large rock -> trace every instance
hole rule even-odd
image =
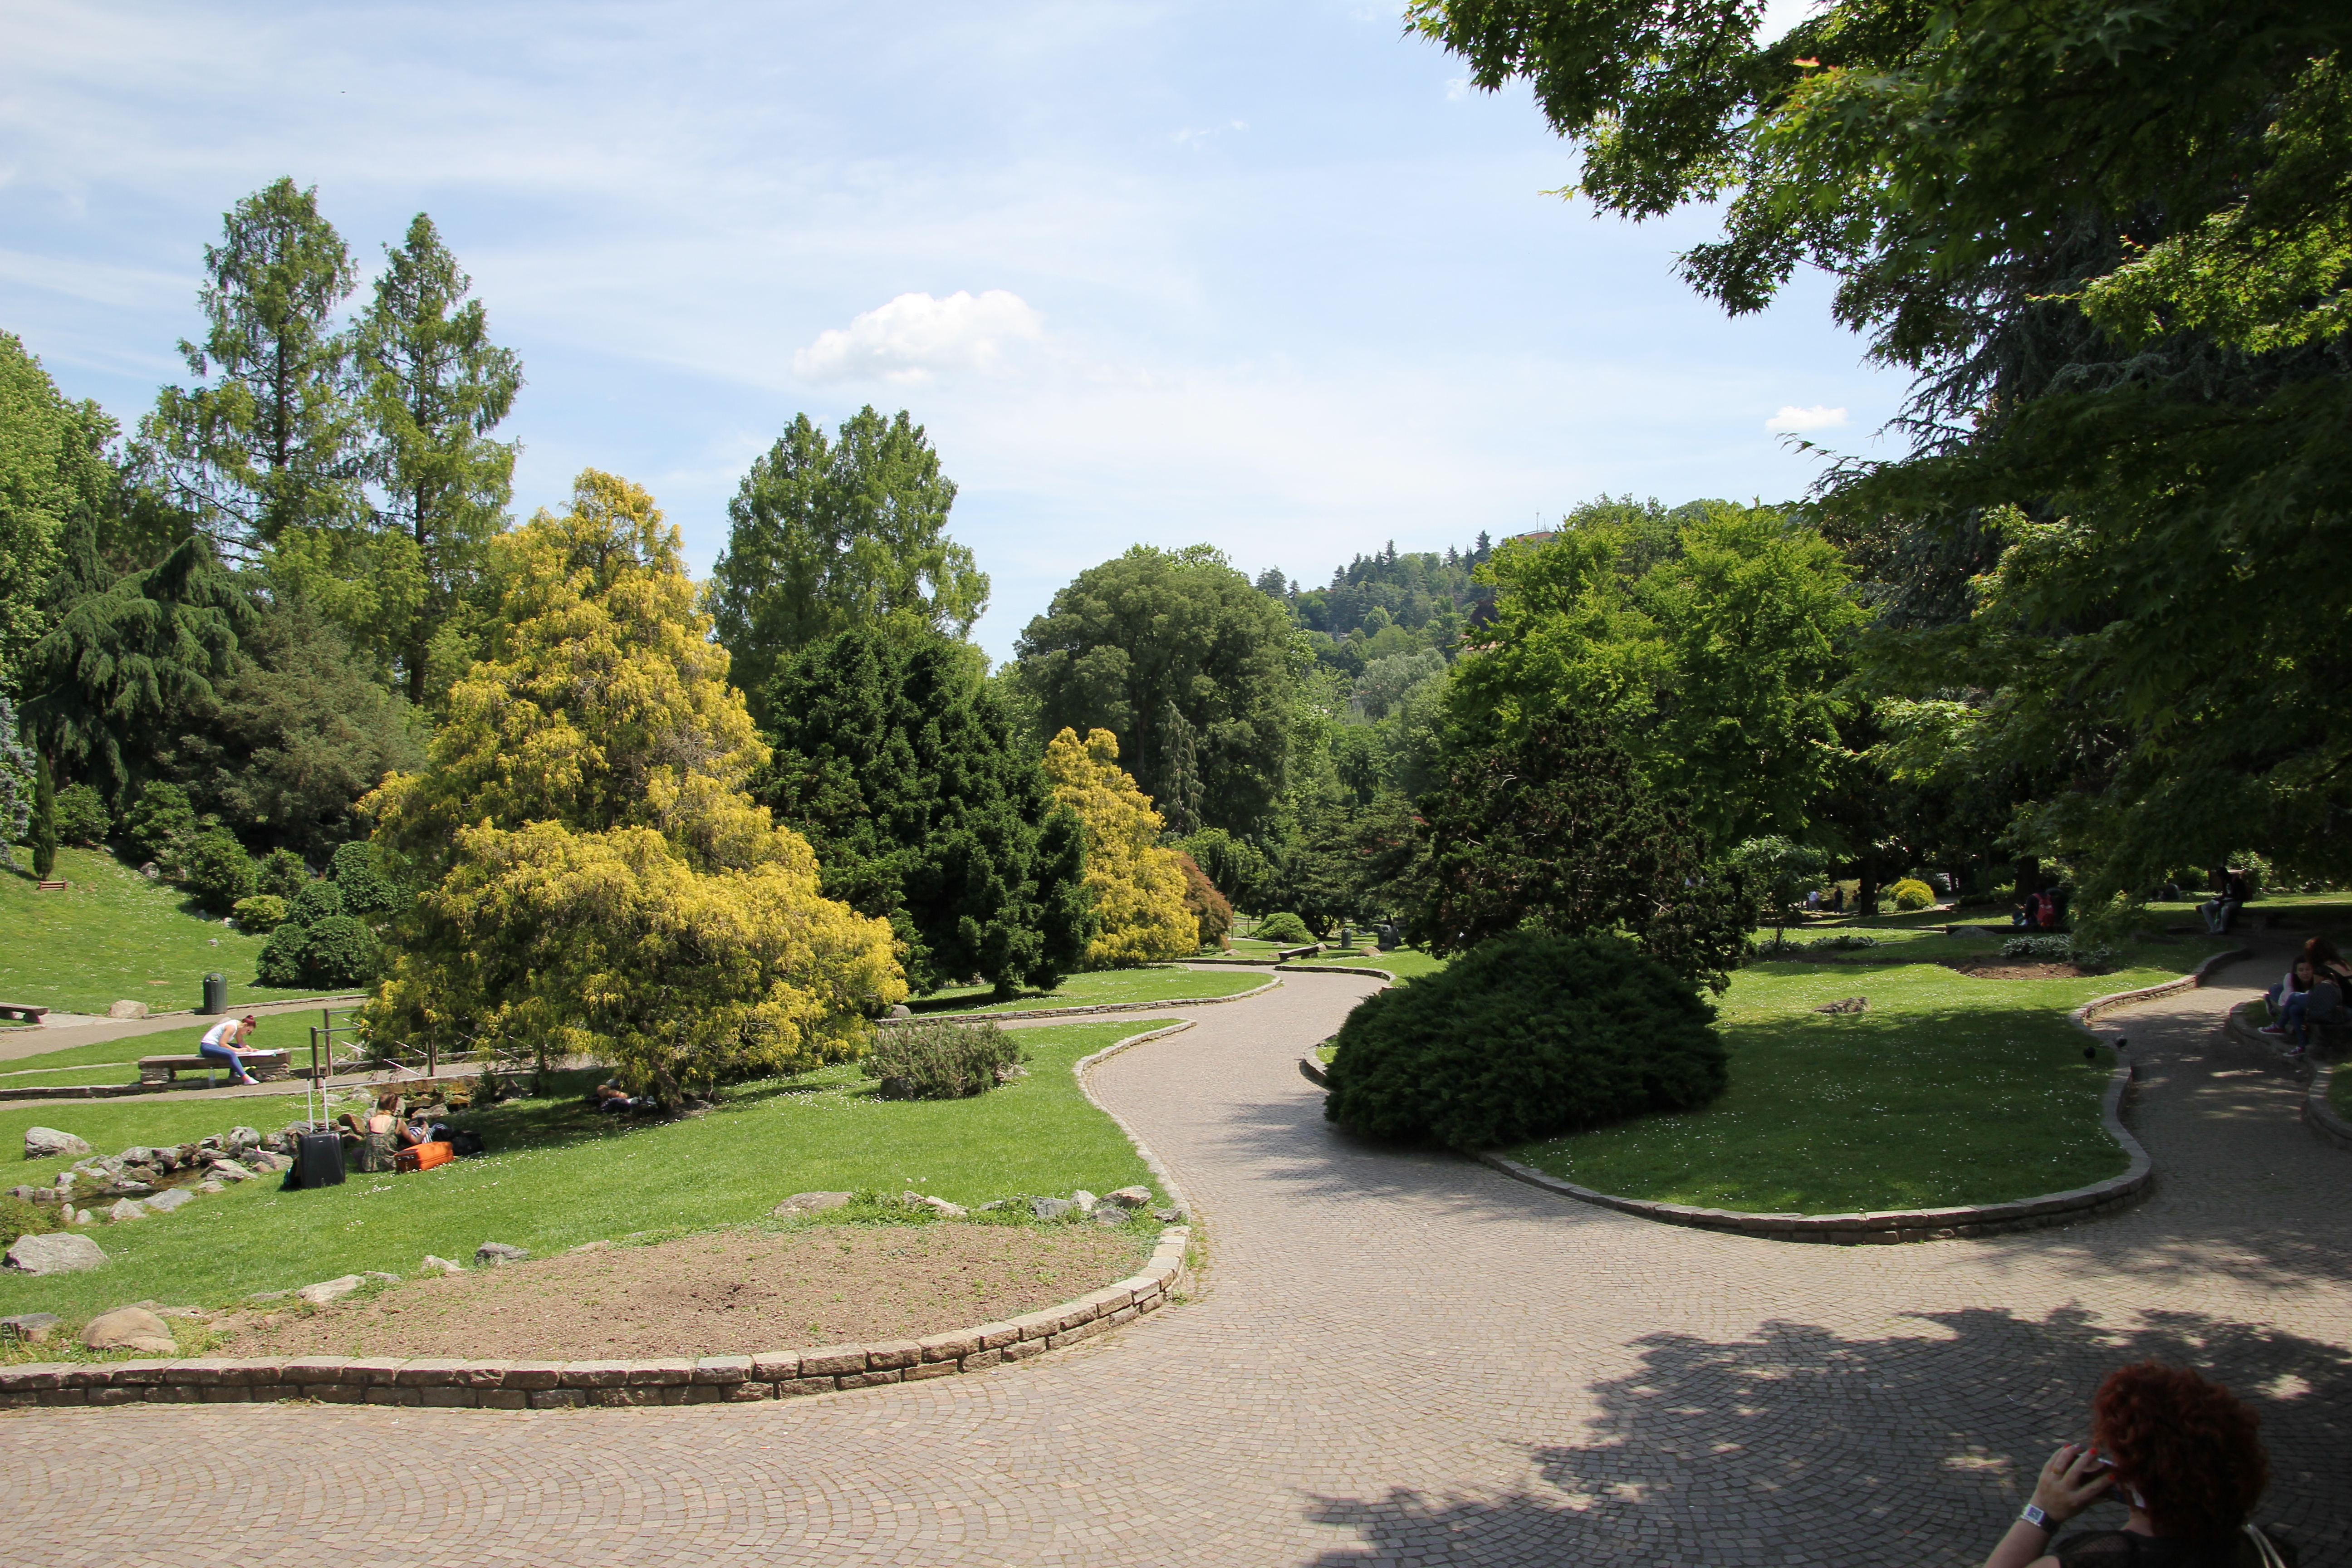
[[[819,1213],[846,1205],[855,1194],[847,1192],[805,1192],[792,1195],[772,1209],[771,1214],[778,1218]]]
[[[140,1001],[124,999],[116,1001],[110,1005],[107,1015],[110,1019],[127,1020],[145,1019],[151,1015],[148,1005]]]
[[[146,1208],[152,1213],[169,1213],[194,1201],[196,1194],[184,1188],[173,1188],[144,1201]]]
[[[123,1223],[145,1217],[149,1212],[145,1205],[140,1199],[125,1197],[110,1207],[105,1213],[110,1223]]]
[[[92,1152],[91,1146],[79,1136],[58,1130],[37,1126],[27,1127],[25,1135],[25,1158],[35,1159],[65,1156],[87,1156]]]
[[[1106,1195],[1107,1201],[1128,1209],[1139,1209],[1148,1205],[1152,1195],[1147,1187],[1133,1185],[1113,1191]]]
[[[226,1138],[226,1146],[232,1152],[260,1147],[261,1136],[254,1128],[240,1126],[232,1129]]]
[[[316,1306],[324,1306],[360,1289],[366,1281],[362,1275],[352,1274],[299,1288],[293,1293],[303,1300]]]
[[[84,1347],[94,1350],[131,1349],[155,1355],[176,1355],[179,1350],[168,1324],[154,1312],[136,1306],[111,1310],[94,1319],[85,1327],[81,1337]]]
[[[478,1247],[475,1256],[478,1262],[488,1265],[498,1265],[527,1259],[530,1255],[528,1249],[497,1242],[486,1242]]]
[[[936,1196],[908,1191],[900,1194],[901,1201],[913,1205],[928,1208],[946,1218],[961,1218],[967,1216],[967,1209],[950,1201]]]
[[[257,1151],[248,1154],[246,1158],[247,1164],[267,1173],[282,1173],[292,1169],[296,1162],[290,1157],[283,1154],[263,1151]]]
[[[1076,1205],[1067,1200],[1051,1197],[1038,1197],[1032,1200],[1030,1205],[1034,1215],[1040,1220],[1055,1220],[1072,1212]]]
[[[62,1319],[55,1313],[35,1312],[0,1318],[0,1343],[16,1341],[32,1343],[41,1343],[52,1337]]]
[[[88,1236],[68,1233],[22,1235],[7,1250],[4,1265],[11,1269],[33,1276],[92,1269],[101,1267],[110,1259],[98,1245]]]
[[[1079,1188],[1072,1193],[1070,1201],[1078,1210],[1090,1213],[1101,1200],[1089,1191]]]

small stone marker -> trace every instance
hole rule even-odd
[[[427,1271],[436,1271],[444,1275],[457,1275],[465,1272],[464,1267],[457,1262],[433,1255],[426,1255],[422,1261],[422,1268]]]
[[[131,1349],[159,1355],[176,1355],[179,1350],[168,1325],[158,1314],[142,1308],[129,1306],[96,1317],[86,1326],[81,1337],[84,1347],[95,1350]]]
[[[776,1217],[789,1217],[823,1212],[846,1205],[855,1195],[847,1192],[805,1192],[792,1195],[773,1208],[771,1214]]]
[[[1129,1209],[1139,1209],[1149,1205],[1151,1194],[1148,1188],[1138,1185],[1115,1190],[1107,1195],[1107,1201]]]
[[[299,1288],[293,1293],[303,1300],[316,1306],[324,1306],[360,1289],[365,1282],[363,1276],[352,1274]]]
[[[35,1159],[61,1156],[82,1157],[92,1153],[91,1145],[77,1135],[50,1128],[34,1126],[26,1128],[25,1135],[25,1158]]]
[[[1856,996],[1818,1006],[1812,1009],[1815,1013],[1835,1015],[1853,1015],[1864,1013],[1868,1006],[1867,997]]]
[[[531,1256],[528,1249],[497,1242],[486,1242],[478,1247],[475,1255],[478,1264],[499,1265],[526,1259]]]
[[[151,1010],[145,1003],[134,1000],[123,999],[110,1003],[107,1015],[110,1019],[132,1020],[148,1018]]]

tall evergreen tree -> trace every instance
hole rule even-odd
[[[910,984],[920,992],[978,975],[1008,997],[1023,984],[1049,989],[1082,962],[1089,934],[1075,821],[1062,822],[1034,757],[982,679],[975,650],[940,638],[903,639],[864,626],[810,646],[779,670],[764,702],[776,758],[763,794],[782,820],[808,836],[824,869],[824,891],[865,914],[891,920]]]
[[[94,403],[68,404],[36,357],[12,334],[0,331],[0,688],[11,685],[17,663],[49,624],[42,605],[67,521],[78,510],[105,507],[115,488],[115,475],[106,454],[117,426]]]
[[[37,755],[30,843],[35,877],[43,880],[50,878],[54,870],[58,843],[56,819],[53,775],[47,755]]]
[[[210,381],[194,388],[165,387],[140,429],[142,468],[173,501],[194,514],[222,552],[249,559],[295,531],[348,526],[362,506],[358,428],[346,382],[347,342],[331,326],[332,314],[355,286],[355,269],[344,242],[318,209],[315,193],[282,177],[226,213],[223,244],[207,247],[199,304],[208,325],[203,343],[180,342],[191,375]]]
[[[977,569],[971,551],[943,532],[956,491],[924,434],[904,410],[887,421],[869,405],[844,423],[834,441],[803,413],[749,470],[730,507],[730,541],[714,565],[707,602],[742,689],[762,692],[781,663],[801,648],[855,626],[881,620],[906,635],[927,633],[960,639],[986,607],[990,580]]]
[[[387,264],[353,335],[359,407],[369,435],[368,471],[384,497],[366,562],[378,605],[366,623],[367,640],[402,670],[411,703],[425,704],[436,668],[453,677],[463,661],[454,647],[435,658],[436,640],[453,631],[450,618],[482,571],[488,542],[504,523],[517,446],[489,438],[510,410],[523,378],[516,353],[490,342],[484,307],[427,215],[419,213],[399,248],[385,247]]]

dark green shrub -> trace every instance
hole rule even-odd
[[[1646,1111],[1695,1108],[1719,1094],[1727,1082],[1727,1054],[1712,1025],[1716,1011],[1696,988],[1623,939],[1519,931],[1496,937],[1470,950],[1444,971],[1370,997],[1352,1010],[1337,1037],[1326,1115],[1353,1130],[1383,1138],[1432,1141],[1467,1149],[1506,1146]]]
[[[273,931],[257,961],[256,978],[259,984],[273,987],[299,987],[304,984],[304,963],[310,927],[290,922],[281,924]]]
[[[1265,917],[1252,934],[1255,939],[1287,945],[1300,945],[1315,941],[1313,935],[1300,917],[1295,913],[1278,912]]]
[[[340,846],[331,859],[328,876],[341,891],[341,911],[357,917],[383,914],[394,909],[396,886],[380,871],[373,847],[366,843],[355,841]]]
[[[882,1080],[883,1096],[891,1099],[958,1099],[979,1094],[1011,1077],[1024,1057],[1013,1037],[992,1023],[940,1020],[887,1027],[862,1063],[865,1077]]]
[[[86,783],[74,784],[57,794],[55,805],[56,829],[61,842],[93,847],[104,843],[112,834],[112,819],[102,795],[92,785]]]
[[[198,835],[188,848],[185,880],[188,889],[206,909],[217,914],[227,914],[238,901],[254,894],[257,881],[258,868],[234,835],[225,828],[214,827]]]
[[[311,880],[308,868],[301,856],[290,849],[280,847],[260,862],[257,887],[258,893],[273,896],[290,903]]]
[[[264,892],[238,900],[232,912],[240,930],[251,934],[268,934],[285,923],[288,911],[287,900]]]
[[[185,791],[177,784],[155,781],[145,785],[126,816],[125,827],[131,843],[148,858],[166,866],[178,866],[189,841],[197,834],[196,815]]]
[[[289,923],[306,927],[348,913],[341,890],[336,883],[321,880],[306,883],[290,901],[287,917]]]
[[[351,916],[340,915],[322,920],[309,929],[301,957],[303,984],[342,987],[364,984],[375,980],[381,963],[380,944],[367,923]]]

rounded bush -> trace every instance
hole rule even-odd
[[[381,954],[377,938],[365,922],[347,914],[326,918],[309,929],[302,953],[303,984],[333,986],[353,986],[373,982],[380,967]]]
[[[110,838],[113,826],[111,816],[100,791],[86,783],[72,785],[56,794],[54,808],[56,829],[61,842],[94,847]]]
[[[288,917],[289,923],[308,927],[328,919],[346,915],[348,911],[340,888],[334,883],[321,880],[306,883],[290,901]]]
[[[218,914],[227,914],[238,901],[255,893],[258,873],[257,867],[236,837],[225,828],[212,828],[198,835],[188,850],[185,886],[205,908]]]
[[[289,905],[284,898],[264,893],[239,900],[232,911],[240,930],[251,934],[268,934],[285,923]]]
[[[1014,1037],[992,1022],[927,1020],[885,1029],[861,1066],[865,1077],[881,1080],[881,1097],[887,1099],[953,1099],[980,1094],[1009,1078],[1024,1058]]]
[[[1906,878],[1894,883],[1889,891],[1898,909],[1904,911],[1916,911],[1934,907],[1938,899],[1932,887],[1919,879]]]
[[[1253,934],[1256,939],[1288,945],[1305,944],[1316,939],[1300,917],[1294,913],[1277,912],[1262,921]]]
[[[343,912],[358,917],[387,912],[394,907],[395,885],[380,871],[373,847],[364,842],[351,842],[338,847],[330,865],[329,879],[341,889]]]
[[[299,854],[282,847],[274,850],[260,863],[257,891],[291,902],[311,880],[307,865]]]
[[[271,934],[257,961],[256,978],[259,985],[289,988],[304,984],[304,961],[309,941],[310,927],[291,922],[280,924]]]
[[[1338,1035],[1326,1116],[1360,1133],[1472,1149],[1506,1146],[1646,1111],[1689,1109],[1715,1098],[1727,1084],[1727,1055],[1714,1027],[1715,1009],[1695,987],[1622,938],[1562,936],[1523,930],[1485,942],[1435,973],[1372,996],[1351,1011]]]

